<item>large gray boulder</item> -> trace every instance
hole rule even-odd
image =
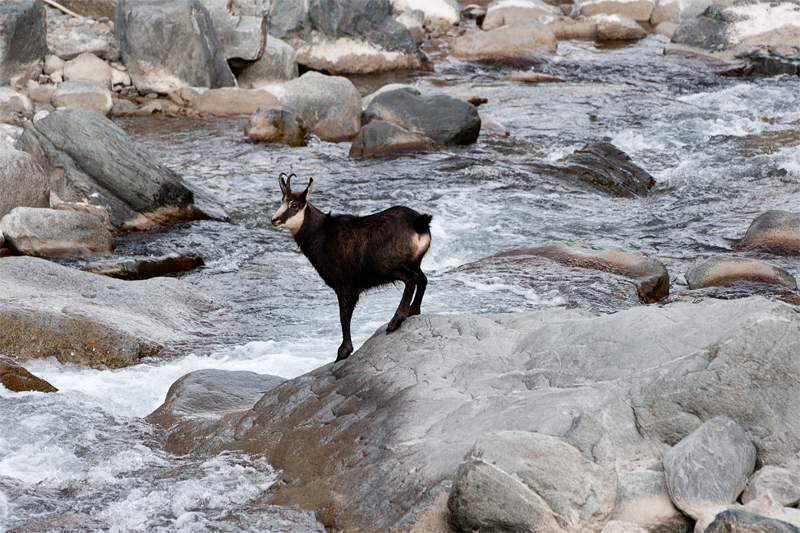
[[[133,83],[141,93],[153,92],[167,94],[184,87],[230,87],[235,85],[235,79],[220,48],[212,20],[208,11],[199,0],[177,0],[166,2],[159,0],[120,0],[116,12],[115,33],[120,54]]]
[[[254,61],[262,57],[267,43],[268,25],[268,19],[270,8],[270,0],[201,0],[211,15],[222,52],[226,60],[241,61]]]
[[[407,28],[393,18],[391,0],[276,0],[271,11],[270,34],[288,43],[296,50],[299,63],[310,69],[332,73],[360,73],[364,74],[399,69],[413,69],[432,70],[433,66],[430,60],[420,49],[416,41]]]
[[[736,2],[730,6],[711,4],[699,17],[686,19],[674,32],[665,52],[680,52],[687,48],[692,52],[699,50],[723,60],[749,60],[753,72],[769,75],[787,74],[796,75],[800,66],[800,52],[795,48],[800,39],[800,11],[796,11],[796,3],[789,1],[774,2]]]
[[[0,260],[0,281],[3,287],[0,300],[0,352],[17,361],[54,357],[61,362],[100,367],[118,368],[134,364],[144,357],[184,353],[193,342],[200,342],[202,337],[219,333],[219,328],[231,328],[228,322],[211,325],[211,320],[224,320],[218,315],[213,319],[209,313],[219,308],[212,300],[188,284],[177,279],[164,277],[143,281],[122,281],[73,269],[42,259],[30,257],[8,257]]]
[[[612,469],[597,465],[583,456],[579,450],[555,437],[522,431],[502,431],[481,436],[458,471],[448,501],[451,519],[458,531],[525,531],[547,533],[559,533],[563,531],[600,531],[613,510],[617,491],[617,475]]]
[[[279,85],[271,85],[261,90],[274,96],[280,105],[296,110],[302,119],[305,131],[316,136],[325,141],[338,142],[352,140],[358,133],[361,127],[361,112],[362,106],[360,93],[348,78],[337,76],[328,76],[315,72],[307,72],[301,77]]]
[[[437,150],[437,145],[433,140],[420,133],[410,132],[392,123],[381,120],[373,120],[363,127],[351,146],[348,156],[356,158],[374,158],[387,156],[405,152],[427,152]]]
[[[12,77],[27,76],[36,79],[41,71],[48,49],[46,41],[46,28],[45,9],[43,4],[37,0],[13,0],[0,3],[0,86],[9,85]]]
[[[696,430],[683,439],[664,455],[663,462],[667,485],[673,502],[682,511],[697,520],[707,508],[733,503],[745,488],[747,480],[754,468],[756,460],[756,450],[749,438],[739,425],[727,416],[721,415],[706,422]]]
[[[59,109],[25,130],[18,142],[18,147],[34,156],[50,178],[51,204],[92,213],[116,228],[150,226],[161,221],[177,218],[205,218],[204,214],[197,208],[195,194],[202,193],[184,181],[178,174],[161,164],[148,152],[137,145],[113,122],[94,112],[77,109]]]
[[[101,253],[110,253],[115,249],[116,243],[112,235],[100,219],[88,213],[75,211],[66,211],[41,208],[17,207],[0,220],[0,227],[10,247],[23,254],[44,257]]]
[[[262,454],[282,475],[267,501],[311,510],[326,509],[324,521],[343,530],[385,531],[411,521],[448,490],[460,464],[479,438],[501,431],[528,431],[562,439],[598,465],[626,471],[650,467],[671,446],[715,416],[725,414],[737,421],[750,435],[767,465],[790,460],[800,451],[800,420],[794,415],[800,408],[800,317],[788,306],[756,297],[730,301],[710,300],[699,303],[678,303],[662,308],[647,306],[598,317],[575,309],[512,314],[419,316],[410,318],[399,331],[387,336],[383,327],[345,362],[328,365],[280,385],[266,394],[251,410],[227,416],[202,434],[171,435],[168,450],[176,453],[203,452],[212,454],[229,448]]]
[[[533,163],[534,167],[546,174],[569,181],[584,183],[599,191],[615,196],[630,198],[647,195],[649,191],[655,184],[655,180],[647,171],[635,164],[627,154],[612,144],[605,142],[592,142],[556,163]]]
[[[424,134],[440,145],[454,144],[465,145],[475,143],[480,133],[481,120],[475,106],[459,99],[441,95],[420,95],[416,89],[402,88],[378,93],[372,99],[367,109],[374,113],[374,119],[393,123],[408,131]]]
[[[257,89],[269,85],[286,82],[298,77],[298,64],[297,55],[294,49],[286,43],[276,37],[268,36],[266,47],[261,58],[254,62],[242,66],[237,73],[237,80],[240,87],[246,89]]]
[[[752,222],[745,235],[736,245],[737,250],[763,252],[781,255],[800,255],[800,214],[776,210],[770,210],[760,215]]]
[[[16,150],[0,150],[0,219],[16,207],[50,207],[50,194],[49,179],[36,160],[28,153]]]

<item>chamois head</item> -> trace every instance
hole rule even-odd
[[[308,185],[305,190],[301,193],[291,191],[290,186],[290,181],[292,177],[296,177],[295,173],[288,176],[282,172],[279,177],[279,183],[283,195],[279,209],[271,219],[272,225],[276,227],[287,227],[293,235],[299,230],[303,223],[306,209],[308,196],[313,188],[313,179],[310,179]]]

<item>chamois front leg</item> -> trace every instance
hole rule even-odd
[[[412,281],[405,281],[405,288],[398,308],[394,316],[387,326],[387,333],[390,333],[400,328],[401,325],[409,315],[409,308],[416,284]]]
[[[346,359],[353,353],[353,347],[351,339],[350,327],[352,315],[359,296],[337,291],[343,340],[342,343],[338,349],[336,362]]]

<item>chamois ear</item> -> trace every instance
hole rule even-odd
[[[285,173],[281,173],[279,176],[279,184],[283,195],[286,196],[290,193],[290,189],[289,184],[284,178],[286,175]],[[289,180],[291,179],[289,176]]]
[[[306,189],[301,193],[301,197],[306,201],[313,188],[313,182],[314,184],[313,178],[309,178],[309,183]]]

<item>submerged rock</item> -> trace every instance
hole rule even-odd
[[[199,0],[174,0],[168,3],[157,0],[120,0],[116,11],[115,34],[120,54],[133,83],[141,94],[153,92],[167,94],[184,87],[231,87],[235,85],[235,79],[219,46],[217,36],[210,14]]]
[[[134,143],[126,133],[108,119],[94,112],[77,109],[59,109],[25,130],[17,144],[19,148],[33,155],[49,176],[51,195],[51,205],[91,212],[115,228],[146,227],[172,219],[195,218],[220,217],[214,205],[201,210],[196,207],[203,195],[202,191],[184,181],[178,174],[156,161],[151,154]]]
[[[89,263],[80,269],[84,271],[119,279],[130,280],[143,280],[166,275],[190,271],[200,267],[205,264],[202,258],[194,253],[182,254],[173,253],[154,257],[132,257]]]
[[[793,290],[797,288],[796,280],[792,275],[780,268],[761,261],[740,257],[714,256],[695,264],[686,272],[685,277],[690,289],[697,289],[739,282],[756,282],[780,285]]]
[[[553,17],[561,17],[563,13],[560,8],[548,4],[540,0],[494,0],[487,7],[486,15],[480,27],[485,31],[489,31],[514,22],[524,19],[528,19],[538,21],[540,17],[548,16]]]
[[[690,516],[696,519],[708,508],[733,503],[745,487],[748,476],[752,473],[756,460],[756,449],[742,428],[727,416],[719,416],[709,420],[670,449],[663,457],[663,462],[667,485],[673,504]]]
[[[423,134],[440,145],[454,144],[463,145],[475,143],[480,133],[481,120],[475,106],[459,99],[441,95],[420,95],[418,91],[402,88],[378,93],[374,95],[367,109],[375,113],[374,119],[390,122],[408,131]]]
[[[46,37],[45,9],[42,3],[36,0],[19,0],[0,3],[0,86],[9,85],[12,77],[27,76],[36,79],[41,71],[44,59],[48,52]]]
[[[115,239],[100,219],[88,213],[39,208],[17,207],[0,220],[0,227],[10,247],[23,254],[44,257],[106,253],[112,252],[116,247]]]
[[[422,134],[408,131],[394,124],[381,120],[374,120],[365,126],[361,130],[351,146],[349,153],[349,157],[358,158],[383,157],[404,152],[425,152],[437,150],[436,142]]]
[[[145,281],[121,281],[58,265],[47,260],[30,257],[7,257],[0,260],[0,282],[3,288],[0,298],[0,352],[18,361],[55,357],[60,363],[73,363],[95,367],[118,368],[135,364],[143,357],[181,353],[187,349],[187,342],[219,332],[210,322],[209,312],[218,309],[212,300],[188,284],[173,278],[160,277]]]
[[[516,65],[538,64],[541,60],[539,56],[556,53],[557,41],[552,31],[545,25],[537,21],[526,19],[522,19],[508,25],[497,28],[490,31],[469,33],[456,39],[453,45],[451,54],[455,57],[470,60],[494,62]]]
[[[251,410],[227,416],[201,434],[170,435],[169,451],[217,453],[228,448],[262,454],[282,475],[266,502],[314,510],[324,523],[345,530],[384,531],[408,522],[448,489],[458,466],[478,441],[502,431],[527,431],[560,438],[597,465],[622,471],[645,467],[660,459],[663,452],[709,419],[725,414],[735,419],[753,441],[766,462],[790,461],[800,449],[797,437],[800,421],[788,414],[800,409],[800,318],[789,307],[757,298],[729,301],[710,300],[695,304],[679,303],[666,308],[641,307],[597,317],[577,310],[552,310],[533,313],[419,316],[409,318],[400,330],[387,336],[382,328],[344,363],[333,363],[286,382],[269,391]]]
[[[639,166],[633,163],[628,155],[612,144],[605,142],[594,142],[587,144],[584,148],[573,153],[555,164],[533,162],[533,166],[547,174],[587,183],[597,190],[620,197],[631,198],[639,196],[646,196],[651,188],[656,184],[652,176]]]
[[[17,207],[34,207],[39,208],[50,206],[50,192],[49,179],[33,156],[25,152],[17,150],[0,150],[0,219]]]
[[[0,355],[0,385],[13,392],[36,391],[49,393],[59,391],[46,381],[35,376],[9,358]]]
[[[278,143],[296,147],[306,145],[302,118],[291,108],[260,106],[250,118],[244,129],[244,134],[254,140],[272,143]]]
[[[285,41],[296,50],[299,63],[310,69],[334,74],[353,73],[365,74],[397,69],[413,69],[432,70],[433,66],[430,60],[420,49],[416,41],[407,28],[393,18],[390,0],[312,0],[306,2],[298,0],[286,0],[275,3],[271,12],[270,34]]]
[[[752,222],[745,235],[736,245],[737,250],[764,252],[779,255],[800,255],[800,214],[783,211],[771,210],[760,215]]]
[[[459,468],[448,501],[451,519],[458,531],[531,531],[553,533],[568,531],[598,531],[608,519],[614,506],[617,489],[617,477],[614,471],[591,462],[576,448],[555,437],[524,431],[503,431],[482,435]]]

